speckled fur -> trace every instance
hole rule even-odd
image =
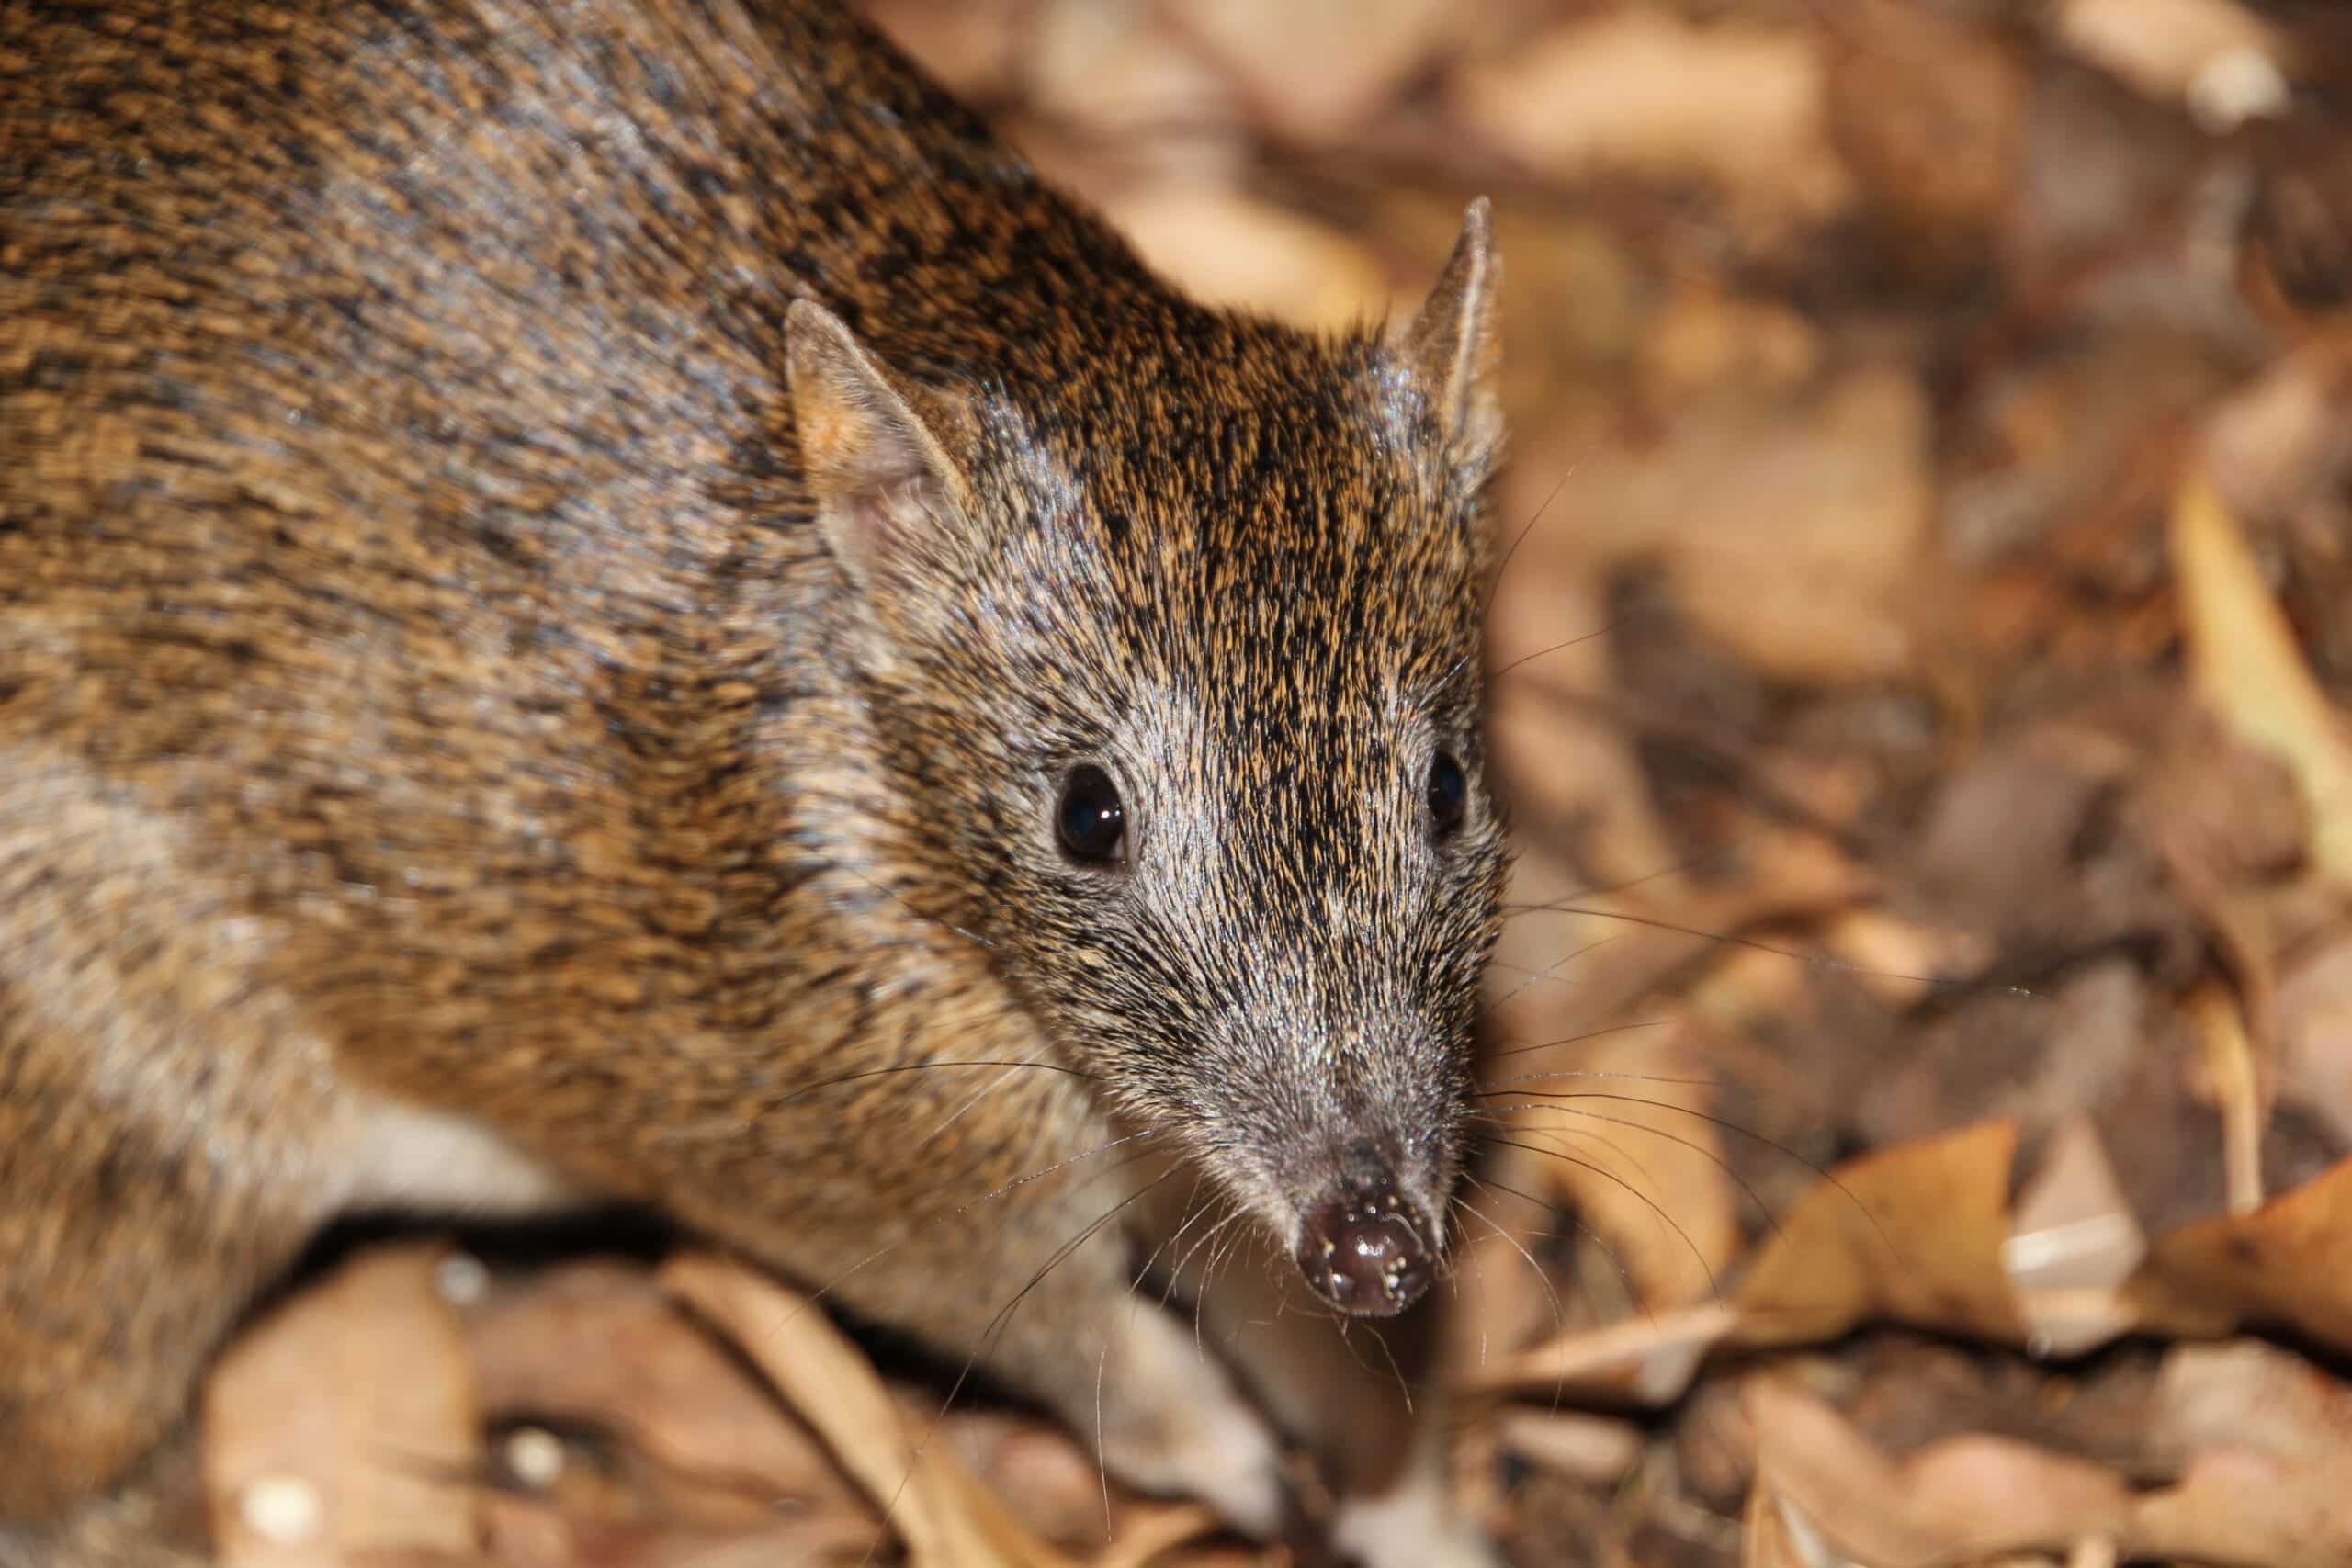
[[[1345,1159],[1376,1150],[1434,1229],[1454,1172],[1476,974],[1492,938],[1502,855],[1478,739],[1479,495],[1491,455],[1491,259],[1478,221],[1419,329],[1326,341],[1187,303],[854,23],[801,0],[381,0],[360,6],[106,0],[0,7],[0,1517],[49,1517],[107,1486],[179,1416],[201,1364],[247,1302],[335,1212],[393,1201],[531,1205],[584,1190],[639,1197],[960,1356],[1046,1260],[1141,1180],[1106,1154],[983,1203],[1007,1183],[1136,1132],[1183,1150],[1277,1239]],[[1051,1272],[990,1344],[989,1366],[1090,1426],[1148,1482],[1170,1423],[1151,1371],[1111,1326],[1129,1262],[1103,1232]],[[858,512],[855,417],[839,473],[804,457],[787,372],[797,298],[829,306],[949,463],[946,499],[877,498],[899,525],[852,570],[834,520]],[[1090,759],[1113,770],[1132,814],[1128,872],[1070,864],[1048,826],[1062,772]],[[1465,829],[1436,843],[1420,786],[1441,745],[1472,779]]]

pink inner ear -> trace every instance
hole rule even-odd
[[[841,546],[856,555],[855,566],[868,573],[902,554],[921,526],[925,509],[918,479],[903,475],[885,479],[876,476],[838,496],[833,503],[840,508]]]

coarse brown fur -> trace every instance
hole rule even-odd
[[[1478,216],[1418,322],[1327,341],[1184,301],[857,24],[808,0],[391,0],[322,7],[245,0],[97,0],[0,9],[0,1518],[51,1518],[113,1484],[176,1420],[220,1337],[325,1220],[358,1205],[537,1206],[592,1192],[639,1199],[1044,1397],[1143,1483],[1193,1487],[1262,1529],[1268,1494],[1213,1377],[1125,1325],[1133,1253],[1102,1218],[1178,1157],[1285,1247],[1326,1194],[1376,1175],[1434,1240],[1458,1160],[1476,977],[1493,935],[1502,854],[1479,742],[1480,494],[1492,451],[1493,259]],[[1080,762],[1109,769],[1128,811],[1122,863],[1074,863],[1053,836],[1062,781]],[[1464,825],[1433,832],[1424,782],[1442,750],[1469,776]]]

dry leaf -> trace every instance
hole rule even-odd
[[[2205,1077],[2221,1114],[2229,1207],[2232,1214],[2244,1214],[2258,1207],[2263,1198],[2260,1162],[2260,1129],[2265,1113],[2256,1052],[2236,1003],[2226,987],[2210,982],[2190,994],[2187,1008],[2203,1043]]]
[[[638,1270],[584,1262],[537,1276],[526,1290],[496,1293],[466,1318],[465,1332],[486,1410],[571,1420],[621,1433],[666,1473],[726,1478],[733,1490],[769,1511],[783,1498],[805,1508],[854,1513],[871,1540],[875,1516],[809,1431],[793,1422],[737,1361]]]
[[[1828,146],[1823,113],[1824,66],[1810,40],[1800,32],[1735,26],[1701,27],[1684,24],[1663,11],[1626,9],[1564,26],[1499,63],[1466,72],[1456,85],[1458,113],[1475,131],[1514,157],[1560,177],[1618,171],[1662,181],[1701,180],[1714,183],[1773,215],[1815,221],[1833,213],[1850,198],[1850,179]]]
[[[1032,1537],[966,1471],[944,1441],[922,1442],[861,1353],[808,1299],[716,1257],[695,1255],[673,1258],[661,1271],[662,1283],[732,1338],[826,1440],[843,1467],[884,1509],[918,1568],[1076,1568],[1074,1562]]]
[[[237,1339],[206,1385],[202,1415],[205,1476],[221,1560],[228,1568],[312,1568],[345,1554],[403,1551],[470,1555],[480,1536],[472,1488],[481,1462],[475,1394],[458,1327],[434,1283],[442,1252],[423,1247],[366,1254]]]
[[[2340,1143],[2352,1143],[2352,931],[2330,938],[2297,958],[2283,973],[2278,988],[2282,1102],[2306,1109],[2322,1118]]]
[[[2244,1215],[2221,1215],[2190,1224],[2158,1238],[2150,1258],[2124,1292],[2149,1326],[2190,1335],[2224,1332],[2241,1323],[2290,1325],[2342,1348],[2352,1348],[2352,1160]]]
[[[1483,1082],[1499,1094],[1491,1105],[1511,1108],[1511,1133],[1543,1186],[1599,1233],[1647,1310],[1685,1304],[1714,1295],[1739,1240],[1734,1189],[1722,1156],[1722,1134],[1705,1116],[1711,1108],[1703,1065],[1684,1027],[1636,1030],[1496,1060]]]
[[[1232,77],[1250,107],[1281,137],[1315,145],[1340,141],[1374,114],[1444,39],[1446,0],[1285,0],[1278,6],[1257,0],[1173,0],[1168,8],[1176,28],[1193,39]]]
[[[1622,1321],[1600,1328],[1566,1333],[1529,1349],[1477,1364],[1462,1375],[1462,1386],[1470,1393],[1524,1392],[1558,1397],[1589,1394],[1625,1399],[1649,1405],[1668,1404],[1681,1394],[1708,1349],[1725,1337],[1736,1321],[1733,1308],[1720,1302]]]
[[[2318,687],[2250,549],[2209,482],[2194,475],[2181,483],[2174,498],[2171,537],[2175,570],[2189,643],[2193,685],[2208,706],[2248,742],[2273,751],[2293,770],[2311,812],[2311,857],[2339,886],[2352,890],[2352,746],[2343,719]]]
[[[1591,1484],[1612,1485],[1623,1481],[1642,1458],[1645,1439],[1641,1428],[1627,1421],[1573,1411],[1544,1409],[1515,1409],[1504,1412],[1498,1425],[1497,1438],[1504,1451],[1549,1472]]]
[[[2025,1335],[2025,1321],[2002,1268],[2002,1249],[2010,1234],[2007,1185],[2017,1129],[2008,1122],[1992,1122],[1937,1138],[1863,1156],[1840,1167],[1786,1214],[1732,1298],[1739,1313],[1738,1341],[1757,1346],[1829,1339],[1871,1317],[2017,1342]]]
[[[2196,1461],[2179,1485],[2143,1496],[2135,1506],[2132,1543],[2143,1555],[2228,1568],[2339,1568],[2352,1558],[2352,1457],[2340,1453],[2313,1465],[2290,1466],[2240,1449],[2211,1453]]]
[[[1390,301],[1388,280],[1368,254],[1345,235],[1307,218],[1255,198],[1207,186],[1172,182],[1127,192],[1106,200],[1109,214],[1148,263],[1203,300],[1259,310],[1305,327],[1333,329],[1379,316]]]
[[[1934,1568],[1968,1563],[1997,1552],[2033,1548],[2063,1550],[2084,1533],[2122,1536],[2130,1518],[2132,1490],[2122,1476],[2100,1466],[2004,1438],[1973,1436],[1942,1440],[1901,1461],[1892,1461],[1866,1440],[1827,1404],[1781,1379],[1760,1374],[1746,1381],[1745,1394],[1758,1442],[1758,1483],[1796,1506],[1827,1542],[1850,1558],[1876,1568]]]
[[[1742,1568],[1845,1568],[1840,1564],[1825,1561],[1819,1550],[1817,1534],[1807,1521],[1792,1517],[1790,1506],[1768,1485],[1758,1483],[1750,1488],[1745,1512],[1741,1561]]]
[[[2221,1344],[2186,1344],[2165,1353],[2154,1401],[2149,1441],[2155,1451],[2177,1463],[2201,1451],[2243,1447],[2293,1466],[2340,1462],[2352,1449],[2352,1385],[2295,1353],[2261,1340],[2245,1339]]]
[[[2188,98],[2203,74],[2233,57],[2252,56],[2275,65],[2278,44],[2265,23],[2235,0],[2064,0],[2056,12],[2056,34],[2064,45],[2150,96],[2179,102]]]

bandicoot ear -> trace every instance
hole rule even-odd
[[[967,514],[971,495],[965,475],[915,407],[914,394],[862,346],[840,319],[822,306],[804,299],[789,308],[786,330],[787,370],[802,463],[824,538],[847,576],[861,592],[871,592],[877,575],[924,553],[938,534]]]
[[[1498,298],[1501,265],[1492,235],[1489,203],[1483,197],[1471,203],[1452,255],[1418,314],[1396,334],[1396,347],[1430,401],[1448,447],[1473,462],[1484,460],[1499,442],[1503,429],[1498,390],[1499,348]]]

